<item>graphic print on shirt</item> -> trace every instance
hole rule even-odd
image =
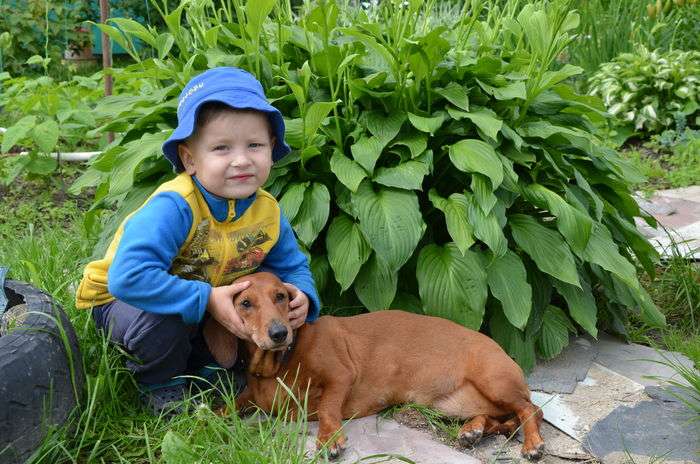
[[[208,219],[204,219],[199,223],[189,246],[183,253],[175,258],[171,269],[171,273],[189,280],[197,280],[211,282],[207,270],[207,266],[215,266],[219,263],[215,258],[211,256],[208,244],[210,239],[217,239],[221,240],[220,236],[214,237],[217,233],[213,234],[210,238],[210,223]]]
[[[265,258],[267,253],[271,247],[272,238],[267,231],[273,224],[257,224],[238,231],[229,233],[228,240],[235,244],[237,255],[228,260],[225,265],[223,273],[227,278],[231,275],[241,275],[251,272],[261,265]]]

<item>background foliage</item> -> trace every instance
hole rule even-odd
[[[600,96],[611,114],[625,121],[636,130],[643,130],[648,134],[658,133],[666,129],[674,128],[678,125],[696,127],[700,127],[700,52],[695,50],[687,51],[674,50],[669,52],[649,51],[641,45],[635,53],[623,53],[610,62],[602,65],[589,81],[591,94]]]
[[[330,0],[305,3],[297,16],[289,6],[270,0],[247,6],[237,0],[220,7],[209,1],[186,3],[171,11],[160,8],[168,31],[159,31],[122,18],[100,27],[129,51],[136,38],[153,47],[154,58],[142,59],[134,52],[135,64],[117,72],[117,80],[140,80],[149,92],[119,95],[102,100],[95,113],[102,130],[121,134],[73,187],[74,193],[87,186],[96,186],[96,201],[86,221],[91,228],[100,225],[100,212],[107,209],[99,252],[125,214],[140,204],[157,184],[173,175],[159,148],[176,123],[176,99],[181,87],[193,76],[210,67],[230,64],[250,70],[263,82],[269,98],[286,116],[287,138],[294,152],[275,166],[267,188],[276,195],[311,258],[312,267],[329,312],[360,306],[375,310],[391,306],[446,317],[473,328],[486,328],[526,369],[533,365],[536,352],[548,359],[559,353],[576,327],[595,335],[601,318],[620,331],[630,309],[653,326],[664,320],[636,279],[635,261],[653,275],[656,253],[634,227],[633,216],[643,216],[629,193],[629,183],[640,178],[632,168],[592,134],[592,122],[602,122],[604,111],[599,99],[578,95],[566,81],[582,69],[555,64],[580,21],[569,2],[467,2],[448,26],[437,25],[430,13],[435,1],[384,2],[361,10]]]

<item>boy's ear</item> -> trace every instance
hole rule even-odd
[[[188,175],[195,175],[196,171],[193,158],[193,154],[187,145],[183,142],[178,144],[178,155]]]

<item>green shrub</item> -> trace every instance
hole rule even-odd
[[[0,107],[2,111],[0,118],[0,127],[4,127],[8,130],[0,135],[0,154],[5,154],[11,151],[27,151],[29,155],[4,158],[0,158],[0,185],[11,183],[19,174],[26,173],[31,175],[46,176],[51,175],[58,167],[57,161],[45,154],[56,152],[75,151],[79,149],[96,149],[97,140],[89,140],[85,135],[85,128],[94,126],[95,120],[92,114],[92,109],[103,94],[101,84],[101,73],[91,77],[75,76],[70,81],[58,82],[47,76],[32,79],[24,77],[9,78],[7,73],[1,73],[0,78],[2,89],[0,96]]]
[[[14,75],[22,75],[32,71],[42,73],[41,68],[28,65],[27,60],[33,56],[38,55],[49,58],[52,69],[60,65],[65,50],[82,48],[91,44],[91,37],[88,31],[81,29],[80,24],[84,21],[90,19],[89,13],[90,7],[88,1],[62,2],[43,0],[5,0],[0,3],[0,31],[8,33],[9,43],[7,47],[0,47],[0,71],[8,71]]]
[[[563,58],[573,64],[583,67],[587,75],[594,73],[602,63],[609,62],[622,53],[629,53],[635,51],[635,44],[641,44],[650,49],[659,49],[665,52],[672,49],[689,50],[700,50],[700,8],[687,2],[682,6],[674,6],[664,14],[664,5],[660,5],[661,13],[656,15],[657,3],[649,4],[649,0],[574,0],[573,5],[581,16],[581,26],[577,29],[578,35],[565,52]],[[653,7],[654,14],[649,14]]]
[[[599,99],[576,94],[565,81],[582,70],[574,66],[554,67],[555,59],[568,43],[579,18],[565,1],[542,1],[523,6],[516,0],[487,8],[482,0],[467,1],[450,27],[436,25],[431,14],[435,1],[387,1],[361,10],[341,2],[325,0],[305,4],[297,15],[288,4],[267,0],[248,4],[234,0],[230,8],[215,7],[212,1],[188,2],[165,16],[168,31],[157,31],[127,20],[115,20],[102,28],[128,49],[135,37],[152,46],[156,56],[116,72],[116,81],[135,80],[152,86],[148,92],[106,98],[94,112],[104,131],[118,132],[119,137],[72,187],[97,186],[95,202],[86,220],[89,227],[103,225],[99,255],[118,223],[172,173],[159,148],[176,123],[176,98],[184,83],[204,69],[230,64],[251,70],[262,82],[270,99],[286,116],[287,140],[294,151],[274,167],[267,187],[277,198],[311,259],[312,268],[328,312],[361,305],[371,310],[398,307],[452,319],[470,327],[487,329],[527,369],[533,366],[535,353],[550,359],[568,344],[569,331],[579,328],[595,336],[599,314],[594,295],[602,295],[600,310],[618,328],[632,309],[651,325],[663,325],[663,318],[638,283],[634,261],[653,273],[656,253],[635,228],[633,218],[642,214],[629,192],[629,183],[640,178],[628,164],[592,134],[592,120],[602,122],[604,111]]]
[[[649,51],[640,45],[636,53],[624,53],[615,58],[612,62],[604,63],[590,79],[590,94],[602,97],[608,111],[617,117],[620,125],[628,125],[651,134],[660,132],[674,126],[678,114],[691,126],[700,126],[700,107],[698,103],[700,96],[700,51],[672,51],[664,53],[657,51]]]

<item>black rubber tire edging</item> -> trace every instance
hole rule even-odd
[[[23,464],[40,445],[46,434],[49,425],[62,425],[83,396],[85,381],[81,355],[75,331],[62,308],[47,294],[26,283],[8,280],[5,284],[5,290],[9,301],[8,310],[13,306],[24,303],[28,312],[21,326],[0,338],[0,464]],[[67,340],[65,345],[61,334],[61,328]],[[70,357],[66,349],[70,348]],[[61,327],[56,324],[59,319]],[[72,360],[72,373],[70,366]]]

